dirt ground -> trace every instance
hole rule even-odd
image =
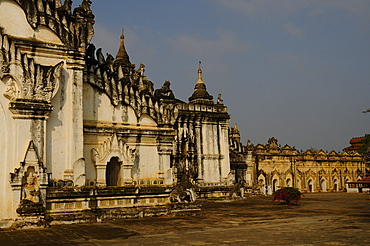
[[[119,220],[102,223],[71,225],[60,225],[49,228],[14,231],[4,230],[0,232],[0,245],[143,245],[370,245],[370,194],[324,193],[306,193],[298,205],[288,206],[272,201],[272,196],[253,196],[243,199],[224,202],[214,201],[202,201],[202,215],[195,217],[159,217]]]

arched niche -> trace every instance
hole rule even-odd
[[[278,179],[273,179],[272,183],[273,191],[274,192],[278,190],[279,188],[279,183]]]
[[[314,192],[314,182],[311,178],[308,182],[308,186],[309,192]]]
[[[288,187],[292,187],[292,179],[290,178],[289,177],[286,181],[286,186]]]
[[[337,177],[335,180],[334,178],[333,187],[334,192],[335,191],[339,191],[339,185]]]
[[[327,181],[324,179],[323,178],[320,182],[320,185],[321,191],[326,192],[327,190]]]

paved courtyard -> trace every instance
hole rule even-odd
[[[254,196],[239,200],[227,202],[202,202],[202,215],[198,217],[163,217],[132,219],[112,221],[105,223],[54,226],[50,228],[14,231],[0,230],[0,245],[143,245],[370,245],[370,194],[324,193],[304,194],[299,205],[290,206],[282,205],[277,202],[271,203],[272,197]]]

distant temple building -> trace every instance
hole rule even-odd
[[[273,137],[269,139],[267,145],[259,144],[255,146],[248,142],[248,144],[238,151],[239,163],[244,162],[247,167],[246,172],[251,178],[251,183],[255,192],[265,194],[271,194],[278,189],[284,187],[292,187],[297,188],[304,192],[315,192],[342,191],[346,191],[346,183],[353,181],[361,180],[365,173],[365,166],[363,158],[357,151],[345,151],[338,153],[333,150],[328,153],[321,150],[314,152],[310,150],[302,152],[288,145],[280,147],[276,138]],[[239,146],[239,137],[234,137],[232,146]],[[235,148],[230,147],[230,156],[235,156]],[[235,126],[231,132],[238,132]],[[231,158],[232,165],[236,158]]]
[[[207,91],[199,63],[197,83],[187,103],[177,99],[170,87],[171,83],[166,80],[160,89],[154,89],[154,85],[145,75],[145,65],[137,67],[131,63],[124,44],[124,33],[121,37],[116,58],[109,54],[104,57],[102,49],[98,49],[90,42],[94,34],[94,16],[90,8],[91,1],[83,0],[80,6],[72,10],[72,1],[50,0],[0,0],[0,139],[0,154],[3,163],[0,169],[0,227],[28,227],[61,223],[100,221],[108,219],[171,214],[196,213],[200,208],[190,206],[196,198],[243,196],[246,192],[269,193],[283,186],[293,186],[305,191],[343,191],[346,182],[359,180],[364,176],[365,170],[362,157],[356,152],[331,153],[306,151],[302,153],[288,146],[280,148],[272,137],[266,145],[241,144],[239,130],[236,125],[229,127],[230,116],[220,94],[216,101]]]

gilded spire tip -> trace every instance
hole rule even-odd
[[[124,28],[122,26],[122,34],[120,38],[123,39],[124,39]]]
[[[202,72],[201,67],[201,61],[199,61],[198,69],[198,73],[201,73]]]

